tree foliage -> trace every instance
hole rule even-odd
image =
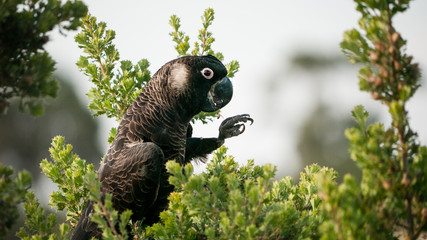
[[[0,214],[0,238],[6,236],[7,232],[12,226],[16,221],[18,217],[18,209],[17,205],[24,202],[26,193],[31,185],[31,175],[26,171],[19,172],[15,177],[14,174],[14,170],[10,167],[6,167],[0,164],[0,203],[1,207]]]
[[[387,1],[355,0],[357,7],[362,16],[358,23],[361,31],[354,29],[346,32],[341,47],[352,62],[362,64],[359,74],[360,89],[371,93],[372,98],[379,101],[388,107],[392,120],[391,126],[386,129],[382,123],[366,124],[368,114],[362,106],[356,106],[352,114],[358,125],[344,132],[350,143],[350,155],[364,174],[359,187],[351,176],[346,176],[343,184],[339,186],[329,182],[324,183],[325,194],[322,209],[326,221],[322,225],[323,239],[393,239],[397,236],[402,236],[406,239],[417,239],[427,228],[427,148],[419,144],[416,134],[409,125],[406,104],[418,88],[420,76],[418,66],[404,51],[406,42],[393,26],[393,17],[398,13],[405,11],[409,6],[409,1]]]
[[[48,34],[54,27],[58,27],[60,31],[76,30],[79,25],[79,19],[87,13],[87,7],[81,1],[77,0],[70,1],[50,0],[8,0],[0,2],[0,109],[0,113],[5,113],[9,104],[9,99],[13,97],[19,97],[21,101],[20,107],[23,111],[27,107],[32,115],[41,115],[43,111],[42,99],[47,96],[55,97],[57,92],[58,86],[57,81],[52,78],[55,63],[46,51],[43,46],[49,39]]]
[[[94,112],[94,116],[98,116],[104,114],[110,118],[115,118],[118,122],[122,117],[127,109],[139,94],[141,90],[151,78],[150,72],[148,71],[149,63],[146,59],[140,60],[137,64],[133,65],[129,60],[121,60],[119,69],[115,68],[116,64],[120,59],[119,54],[113,43],[115,36],[115,31],[106,29],[106,22],[101,22],[97,23],[96,17],[89,15],[82,19],[82,30],[75,38],[75,40],[88,56],[81,56],[77,64],[79,68],[90,80],[95,86],[91,88],[87,95],[90,100],[89,109]]]

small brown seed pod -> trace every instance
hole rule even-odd
[[[400,34],[398,32],[394,32],[391,37],[392,42],[395,43],[400,39]]]
[[[383,53],[385,49],[383,44],[381,42],[377,41],[374,43],[375,48],[378,50],[378,51]]]
[[[393,60],[393,65],[395,69],[395,70],[399,71],[402,70],[401,66],[399,62],[395,60],[394,62]]]
[[[378,87],[382,85],[382,81],[381,77],[378,76],[376,77],[375,78],[374,82],[373,82],[376,87]]]
[[[370,52],[370,57],[371,61],[376,62],[377,62],[379,58],[379,54],[377,52],[373,51]]]
[[[423,219],[426,219],[427,217],[427,208],[423,208],[421,212]]]
[[[390,181],[383,180],[382,183],[382,185],[385,190],[389,190],[391,187],[392,186]]]
[[[381,99],[380,93],[379,95],[377,92],[371,92],[371,96],[374,100],[378,100]]]
[[[385,67],[381,67],[379,72],[382,77],[387,78],[389,75],[387,69]]]
[[[406,173],[404,173],[401,181],[401,184],[408,187],[410,184],[410,182]]]
[[[398,87],[398,91],[401,91],[404,85],[403,82],[399,82],[397,86]]]

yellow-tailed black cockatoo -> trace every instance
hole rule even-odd
[[[254,122],[247,114],[239,115],[225,119],[220,126],[218,138],[193,138],[190,122],[193,117],[202,111],[213,112],[225,106],[231,99],[233,91],[232,85],[227,76],[227,71],[224,65],[214,56],[188,56],[179,58],[166,63],[152,78],[129,108],[119,124],[117,134],[108,151],[97,173],[101,183],[101,193],[111,193],[114,208],[120,212],[126,209],[133,210],[132,221],[143,220],[144,224],[150,225],[158,221],[160,212],[166,209],[168,202],[167,197],[173,190],[173,186],[168,183],[168,175],[165,168],[165,163],[169,160],[175,160],[181,164],[185,164],[194,159],[201,159],[222,145],[225,139],[241,134],[245,130],[244,122]],[[97,224],[91,221],[93,210],[93,203],[89,201],[82,213],[72,239],[88,239],[92,237],[101,238],[101,233],[97,228]]]

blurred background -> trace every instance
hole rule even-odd
[[[201,26],[201,16],[206,8],[211,7],[215,12],[215,19],[211,29],[216,40],[212,48],[225,54],[225,62],[239,60],[241,68],[233,80],[235,94],[232,101],[221,111],[224,117],[248,112],[255,121],[241,136],[226,141],[229,151],[242,164],[252,158],[260,165],[270,163],[277,166],[277,179],[288,175],[297,178],[306,164],[316,163],[336,169],[341,177],[348,172],[360,177],[356,167],[347,154],[348,143],[344,136],[344,129],[354,125],[350,111],[358,104],[364,105],[370,113],[372,121],[383,121],[386,127],[390,124],[387,109],[371,99],[369,94],[359,91],[357,75],[358,67],[351,65],[341,53],[339,46],[344,31],[356,27],[359,16],[352,1],[334,0],[290,0],[246,1],[242,0],[192,1],[140,1],[86,0],[90,13],[116,32],[115,44],[120,53],[121,60],[130,60],[134,63],[145,57],[151,62],[150,70],[153,74],[165,63],[177,57],[169,32],[173,29],[168,24],[170,16],[174,14],[181,18],[182,31],[190,36],[190,42],[197,39],[198,30]],[[34,185],[38,197],[45,202],[53,189],[46,178],[38,176],[40,160],[48,157],[51,138],[57,135],[63,135],[81,157],[97,165],[108,148],[107,138],[109,130],[119,123],[105,117],[93,118],[86,107],[88,102],[85,95],[91,86],[88,80],[77,68],[75,64],[82,52],[74,41],[75,32],[63,35],[53,30],[46,48],[56,62],[56,73],[61,85],[58,99],[49,100],[44,116],[35,118],[26,113],[15,112],[16,107],[11,107],[8,114],[0,119],[0,162],[13,166],[18,170],[25,168],[32,172]],[[408,42],[407,52],[412,55],[424,74],[427,64],[427,1],[413,1],[409,10],[395,19],[395,27]],[[427,112],[424,105],[427,101],[427,88],[423,85],[409,103],[410,123],[413,129],[418,131],[420,143],[427,144]],[[221,119],[207,125],[195,125],[194,136],[217,136]],[[196,165],[197,171],[203,171],[204,165]]]

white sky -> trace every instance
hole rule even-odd
[[[230,104],[223,109],[222,114],[226,117],[247,112],[256,120],[243,135],[226,141],[230,154],[234,155],[238,161],[243,163],[254,157],[256,164],[274,163],[282,174],[289,174],[301,168],[296,151],[296,135],[302,121],[311,111],[315,100],[312,95],[318,89],[312,84],[313,72],[282,80],[283,84],[279,85],[275,95],[265,92],[267,81],[282,75],[286,78],[287,58],[299,50],[311,50],[326,54],[340,54],[339,43],[345,30],[356,27],[359,15],[355,10],[355,4],[349,0],[294,0],[270,1],[229,0],[205,1],[201,0],[183,1],[140,1],[86,0],[90,12],[100,20],[107,23],[108,28],[116,31],[115,43],[120,53],[121,60],[128,59],[135,63],[142,58],[147,58],[151,64],[150,70],[152,74],[164,64],[177,56],[170,35],[169,17],[174,14],[181,18],[182,30],[190,36],[191,42],[197,38],[197,32],[201,25],[201,16],[206,8],[211,7],[215,10],[215,20],[211,28],[216,40],[213,46],[214,50],[222,52],[225,57],[225,62],[236,60],[240,61],[241,69],[233,80],[235,94]],[[421,63],[421,67],[427,67],[427,19],[427,0],[413,1],[410,9],[403,15],[397,17],[395,26],[408,41],[408,52],[414,55],[414,59]],[[323,88],[321,94],[327,102],[345,114],[349,114],[354,106],[361,103],[372,104],[368,95],[359,92],[357,84],[357,74],[353,71],[340,71],[319,77],[328,78],[329,87]],[[77,87],[82,101],[86,101],[85,95],[90,86],[85,76],[79,72],[75,64],[82,52],[73,39],[76,31],[64,37],[57,33],[53,34],[46,48],[56,61],[58,72],[68,74]],[[427,98],[426,90],[421,89],[409,107],[414,128],[419,131],[422,139],[427,139],[427,117],[422,107]],[[219,121],[208,125],[195,128],[194,135],[206,137],[217,135]],[[100,137],[104,149],[108,148],[106,139],[110,128],[117,125],[114,121],[101,118],[102,131]],[[352,78],[350,86],[343,78]]]

